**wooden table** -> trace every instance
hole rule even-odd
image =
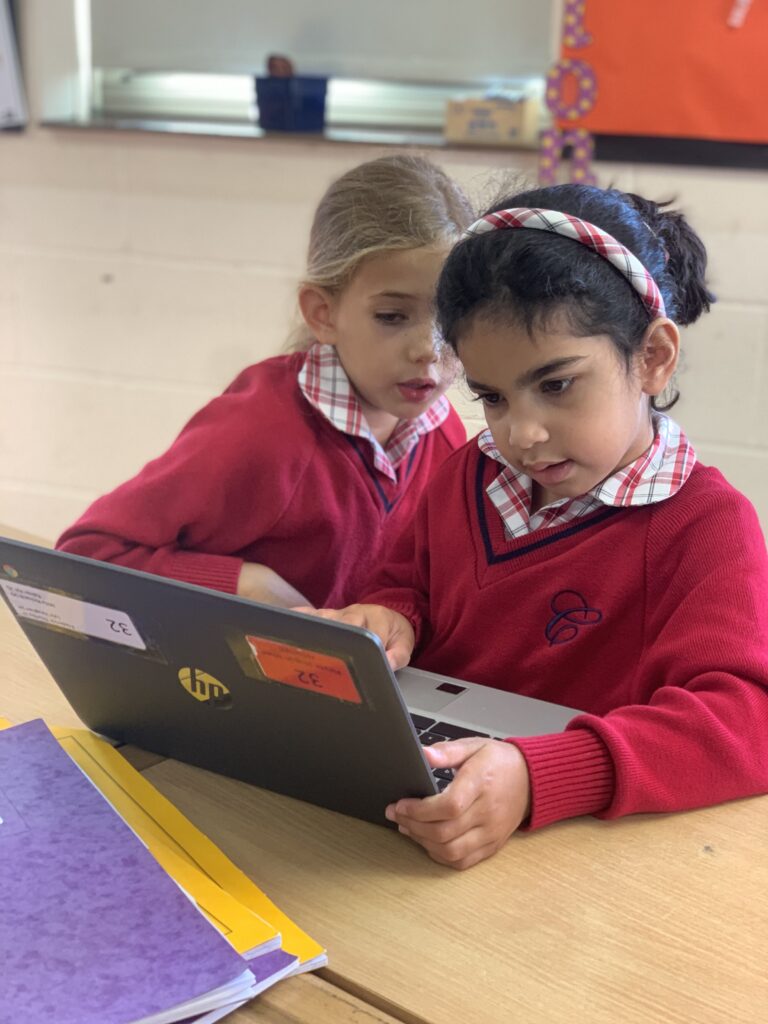
[[[330,965],[316,975],[293,978],[261,996],[227,1020],[271,1024],[487,1024],[517,1022],[588,1024],[763,1024],[768,1018],[768,798],[739,801],[700,811],[668,816],[638,816],[608,824],[584,818],[513,838],[498,856],[462,874],[441,867],[396,833],[168,760],[147,759],[144,774],[264,889],[290,915],[328,948]],[[18,722],[42,713],[50,723],[77,724],[77,720],[5,608],[0,609],[0,713]]]

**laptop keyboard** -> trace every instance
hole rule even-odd
[[[487,737],[489,734],[443,722],[420,715],[411,713],[411,718],[420,741],[424,746],[447,740],[452,740],[475,736]],[[453,769],[440,768],[431,770],[440,793],[448,786],[453,777]]]

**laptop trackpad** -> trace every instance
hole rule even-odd
[[[396,674],[403,698],[408,707],[427,712],[439,712],[466,692],[467,688],[457,681],[446,677],[409,668],[405,668]]]

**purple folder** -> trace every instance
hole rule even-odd
[[[200,913],[57,742],[41,720],[0,731],[0,997],[0,1024],[47,1020],[62,1024],[125,1024],[161,1014],[163,1022],[193,1016],[236,1000],[238,994],[252,987],[255,980],[244,960]],[[183,1005],[225,987],[224,991],[183,1012]],[[175,1006],[182,1012],[166,1015]]]

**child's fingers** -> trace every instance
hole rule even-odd
[[[495,830],[480,810],[479,804],[475,803],[463,817],[457,820],[428,823],[410,820],[399,828],[402,833],[423,847],[432,859],[455,869],[463,870],[495,854],[507,840],[509,832]]]
[[[388,643],[386,649],[386,657],[394,672],[405,667],[409,663],[412,650],[412,643],[406,639],[398,636]]]
[[[394,671],[404,667],[408,664],[412,652],[414,639],[412,627],[406,618],[381,606],[354,604],[341,609],[315,609],[310,606],[298,606],[292,610],[364,628],[376,634],[384,645],[387,658]]]
[[[365,606],[355,605],[351,605],[339,611],[336,616],[340,621],[376,632],[375,624],[371,622],[371,618],[370,613]]]
[[[492,856],[499,850],[500,846],[498,842],[494,841],[487,843],[482,843],[479,839],[467,844],[466,849],[459,851],[458,848],[447,851],[440,848],[431,851],[425,844],[424,848],[431,858],[440,863],[457,870],[464,870]]]
[[[308,606],[296,606],[292,610],[331,620],[344,622],[349,624],[365,626],[367,623],[366,615],[356,606],[338,609],[326,608],[315,608],[310,605]]]
[[[465,830],[456,835],[443,838],[437,832],[438,825],[425,825],[421,822],[421,831],[411,830],[404,833],[415,842],[424,847],[430,855],[440,860],[463,857],[468,852],[471,841],[468,837],[478,830],[474,827]]]
[[[397,823],[402,832],[424,847],[432,858],[441,863],[462,869],[492,855],[518,826],[528,812],[529,786],[525,763],[516,747],[480,737],[444,743],[427,749],[427,755],[433,765],[441,761],[458,767],[452,783],[440,794],[422,799],[404,799],[386,808],[386,816]]]
[[[446,838],[441,838],[438,831],[441,823],[421,826],[424,831],[410,831],[403,833],[423,847],[432,859],[439,863],[458,869],[464,869],[495,853],[500,844],[490,833],[484,822],[480,820],[457,835]]]
[[[447,788],[440,794],[424,798],[406,798],[386,807],[385,816],[389,819],[410,828],[413,822],[442,822],[461,818],[476,801],[479,791],[478,785],[474,777],[458,774]]]
[[[425,747],[424,752],[430,767],[458,768],[481,747],[492,741],[482,737],[468,737],[463,739],[441,742]]]
[[[322,608],[316,608],[310,605],[305,606],[296,606],[289,609],[294,611],[328,619],[339,620],[343,618],[341,610]]]
[[[473,803],[463,815],[443,819],[426,821],[403,816],[398,818],[398,826],[400,831],[424,845],[428,843],[437,846],[442,846],[458,842],[464,836],[486,826],[478,809],[477,803]]]

